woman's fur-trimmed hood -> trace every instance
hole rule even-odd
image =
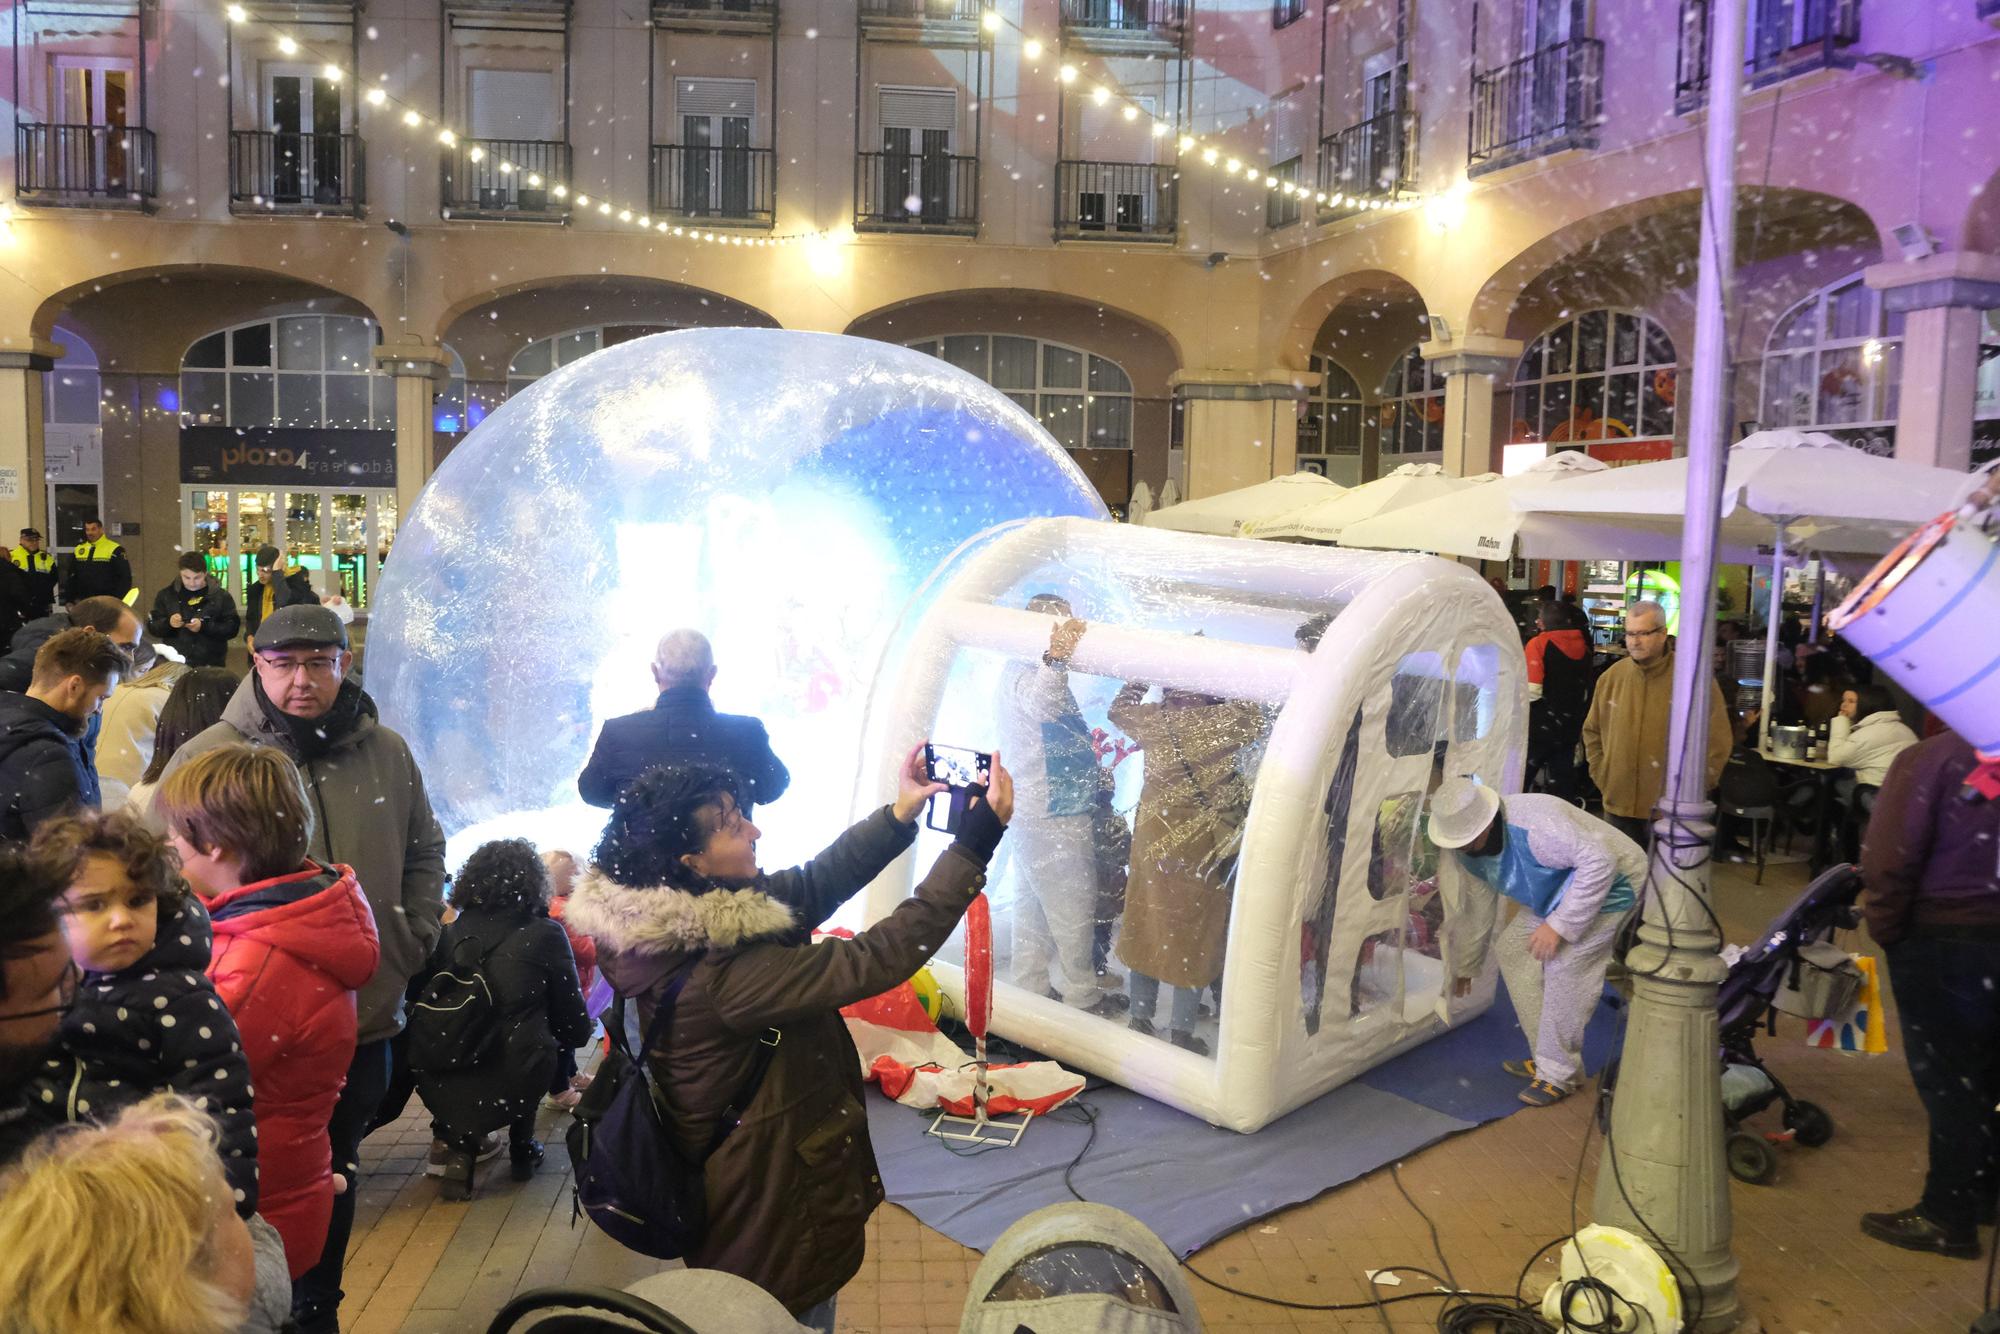
[[[566,902],[565,923],[571,929],[594,940],[600,949],[618,953],[659,954],[733,948],[758,940],[783,936],[798,928],[792,910],[759,887],[713,890],[699,895],[669,886],[634,888],[617,884],[593,866],[582,876]]]

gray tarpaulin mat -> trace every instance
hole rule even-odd
[[[1096,1111],[1096,1138],[1070,1178],[1082,1197],[1132,1213],[1182,1257],[1266,1214],[1314,1197],[1444,1137],[1524,1108],[1515,1097],[1523,1084],[1498,1070],[1499,1059],[1527,1046],[1503,993],[1479,1020],[1400,1056],[1249,1136],[1224,1130],[1116,1086],[1095,1087],[1079,1099]],[[1035,1209],[1072,1199],[1063,1176],[1092,1132],[1072,1105],[1035,1122],[1018,1148],[952,1151],[926,1132],[934,1113],[913,1111],[872,1092],[868,1100],[871,1133],[888,1197],[955,1242],[985,1252],[1010,1224]],[[1607,1006],[1601,1006],[1586,1037],[1585,1068],[1597,1071],[1609,1054],[1615,1024]]]

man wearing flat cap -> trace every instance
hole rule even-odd
[[[309,854],[319,864],[351,866],[373,909],[382,954],[378,972],[358,994],[358,1046],[330,1126],[335,1170],[354,1182],[361,1139],[390,1079],[390,1041],[404,1025],[403,994],[441,931],[445,841],[429,805],[422,776],[403,738],[379,722],[375,703],[348,674],[352,661],[345,627],[334,611],[315,602],[277,607],[256,628],[250,672],[226,707],[221,720],[186,743],[168,766],[168,774],[197,754],[234,742],[273,746],[297,762],[316,818]],[[341,1266],[351,1228],[356,1190],[335,1197],[334,1217],[321,1262],[298,1281],[302,1312],[324,1322],[339,1303]]]

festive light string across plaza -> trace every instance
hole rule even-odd
[[[1284,179],[1147,111],[1140,103],[1101,82],[1090,87],[1091,102],[1102,108],[1118,101],[1125,122],[1147,121],[1154,139],[1174,138],[1177,151],[1176,172],[1183,173],[1196,162],[1255,189],[1261,186],[1270,197],[1288,198],[1326,208],[1349,208],[1356,214],[1404,212],[1434,197],[1398,191],[1394,197],[1369,197],[1327,187],[1323,181],[1306,184]],[[635,209],[612,200],[571,189],[566,181],[546,186],[553,199],[567,201],[575,212],[614,221],[673,238],[727,247],[763,248],[827,241],[834,235],[825,229],[750,237],[652,217],[648,207]],[[459,131],[401,100],[377,82],[366,87],[361,99],[372,108],[395,111],[406,129],[433,131],[440,147],[455,148],[463,136]],[[988,35],[1011,29],[1020,39],[1020,54],[1029,61],[1041,59],[1048,45],[990,7],[983,10],[980,25]],[[503,157],[495,157],[493,168],[503,177],[517,175],[528,188],[545,188],[542,176]],[[235,26],[254,22],[276,29],[278,21],[254,14],[240,2],[225,6],[224,17]],[[360,81],[359,72],[331,59],[323,61],[322,76],[336,83],[349,78]],[[276,31],[276,45],[282,55],[297,56],[306,47],[289,32]],[[1066,90],[1082,79],[1076,64],[1060,63],[1054,81]],[[475,165],[486,160],[488,152],[476,142],[464,154]]]

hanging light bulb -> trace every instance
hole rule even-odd
[[[241,23],[247,21],[248,17],[247,10],[240,4],[230,4],[225,11],[227,19],[233,23]]]
[[[989,33],[998,32],[1002,25],[1001,15],[995,10],[987,9],[982,18],[982,27]]]
[[[329,63],[323,67],[322,76],[328,81],[336,83],[340,82],[343,76],[343,72],[339,66]]]
[[[1152,127],[1152,133],[1155,138],[1163,138],[1167,136],[1171,133],[1171,127],[1166,122],[1160,121],[1155,121]]]
[[[628,222],[632,220],[633,215],[629,209],[619,210],[617,217],[621,221]]]
[[[578,194],[576,198],[576,205],[580,208],[588,208],[591,202],[590,198],[585,194]]]
[[[1059,74],[1060,80],[1066,84],[1074,82],[1078,76],[1078,71],[1074,65],[1064,64],[1060,69]]]
[[[1102,84],[1093,89],[1091,96],[1094,103],[1099,106],[1105,105],[1109,102],[1111,95],[1110,89]]]
[[[1022,49],[1023,56],[1031,60],[1037,59],[1043,54],[1043,47],[1040,41],[1030,38],[1024,42]]]
[[[569,192],[566,186],[558,183],[552,190],[553,195],[558,199],[563,199],[567,197]]]
[[[372,106],[381,106],[387,101],[387,93],[377,86],[369,89],[365,95],[364,100]]]
[[[1139,113],[1138,109],[1135,105],[1127,104],[1122,111],[1123,119],[1129,122],[1134,121],[1138,118]]]
[[[601,215],[610,215],[612,212],[612,206],[610,202],[601,202],[598,206],[598,210]]]
[[[540,188],[543,184],[543,178],[538,174],[534,173],[530,173],[527,178],[527,183],[530,188]],[[563,192],[559,186],[557,192],[559,198]]]
[[[456,143],[456,137],[453,131],[448,128],[440,129],[437,137],[440,144],[449,147]]]
[[[413,110],[409,110],[404,112],[402,119],[405,125],[411,127],[415,127],[419,125],[422,119],[418,112]]]
[[[296,55],[299,49],[298,44],[290,35],[283,35],[278,38],[277,47],[281,54],[288,56]]]
[[[479,145],[475,144],[468,149],[468,158],[475,163],[483,161],[486,155],[484,148]]]

